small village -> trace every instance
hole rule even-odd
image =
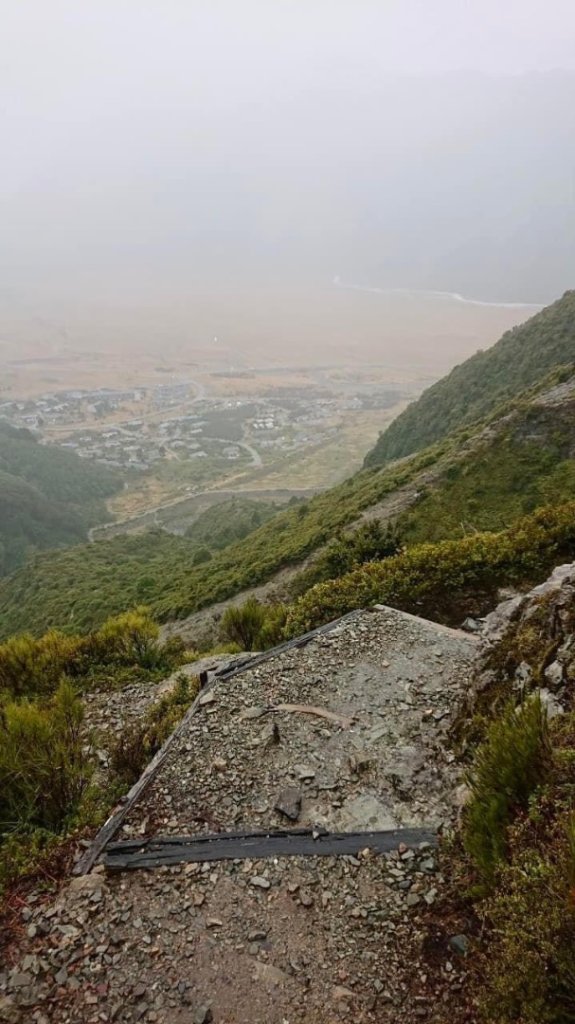
[[[205,390],[193,381],[183,380],[155,386],[120,389],[103,387],[92,390],[70,390],[44,394],[36,398],[0,402],[0,416],[15,426],[27,428],[45,443],[56,444],[85,458],[116,468],[144,472],[166,459],[178,462],[211,458],[259,467],[266,460],[324,444],[336,435],[340,414],[373,407],[374,400],[381,403],[381,396],[338,394],[325,389],[278,389],[278,394],[254,395],[238,400],[205,396]],[[403,397],[399,391],[386,397],[391,405]]]

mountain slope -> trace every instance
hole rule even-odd
[[[282,511],[250,535],[214,554],[208,563],[194,564],[198,548],[194,541],[157,532],[115,538],[93,544],[44,553],[0,583],[0,637],[24,630],[43,632],[52,626],[85,629],[134,604],[147,603],[161,620],[182,618],[197,610],[227,598],[267,580],[285,566],[298,565],[344,527],[356,521],[364,510],[392,495],[438,457],[438,453],[425,453],[404,465],[375,472],[366,471],[307,502]]]
[[[427,447],[459,428],[475,423],[504,403],[538,382],[554,367],[575,362],[575,291],[569,291],[559,300],[543,310],[526,323],[507,332],[493,347],[480,352],[453,369],[451,373],[428,389],[413,403],[383,432],[365,460],[365,467],[379,466]]]
[[[318,496],[306,504],[286,509],[242,540],[216,552],[209,561],[198,564],[197,540],[155,532],[42,554],[0,584],[0,637],[28,628],[38,633],[51,627],[92,628],[110,615],[145,602],[161,620],[181,619],[269,580],[287,566],[294,575],[291,593],[302,593],[317,583],[342,574],[359,561],[379,560],[382,537],[368,531],[358,547],[352,543],[356,527],[371,520],[396,524],[403,545],[456,540],[483,531],[507,530],[519,517],[539,507],[560,504],[575,497],[575,379],[516,403],[469,438],[454,438],[392,466],[362,472],[344,484]],[[297,567],[312,556],[312,565],[297,575]],[[334,560],[333,543],[340,547]]]
[[[30,554],[37,550],[77,543],[85,538],[88,527],[106,517],[104,500],[118,490],[121,484],[119,477],[106,468],[82,461],[73,453],[39,444],[29,431],[17,429],[0,420],[0,575],[10,572],[25,561]]]
[[[300,505],[286,509],[241,540],[213,553],[206,562],[198,554],[198,539],[173,537],[160,533],[144,534],[41,555],[0,584],[0,637],[27,629],[40,633],[53,626],[89,629],[98,626],[107,616],[145,602],[161,621],[180,620],[269,582],[283,571],[282,590],[285,597],[286,574],[297,578],[289,597],[333,576],[334,554],[323,550],[335,543],[354,547],[346,536],[367,520],[398,524],[404,545],[464,538],[477,531],[507,530],[518,517],[543,506],[555,506],[575,497],[575,387],[566,363],[574,354],[575,292],[571,292],[530,324],[530,333],[515,332],[500,341],[495,366],[504,368],[492,386],[499,399],[507,389],[515,393],[506,405],[497,400],[498,416],[471,359],[467,366],[477,392],[476,410],[489,404],[490,416],[472,430],[462,428],[421,452],[393,464],[365,469],[354,477]],[[381,535],[362,536],[360,562],[381,558]],[[339,575],[358,563],[356,552],[336,552]],[[515,392],[523,379],[531,386],[521,398]],[[449,395],[454,393],[451,374],[443,383]],[[518,338],[523,338],[523,370],[519,361]],[[302,563],[313,561],[301,574]]]

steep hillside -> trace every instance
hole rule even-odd
[[[404,411],[382,434],[364,462],[367,467],[382,465],[427,447],[458,428],[475,423],[504,403],[538,382],[555,367],[571,363],[575,360],[575,291],[569,291],[559,300],[536,315],[523,325],[506,333],[496,345],[471,357],[430,388]]]
[[[291,574],[289,598],[302,594],[317,583],[336,579],[363,563],[381,560],[402,546],[469,538],[479,531],[508,530],[519,517],[543,506],[557,506],[575,497],[575,381],[574,377],[508,406],[502,415],[468,437],[455,435],[435,447],[391,466],[366,471],[308,502],[284,510],[240,540],[219,550],[207,548],[208,522],[192,537],[175,537],[160,532],[117,537],[109,541],[42,554],[0,584],[0,636],[27,629],[38,633],[52,626],[88,629],[99,625],[107,616],[145,602],[162,621],[182,619],[269,581],[282,569]],[[232,526],[227,513],[220,523],[224,533]],[[186,633],[194,640],[193,621]]]
[[[405,543],[448,540],[471,534],[476,531],[506,529],[517,517],[546,505],[557,505],[575,496],[575,377],[558,387],[534,396],[530,401],[521,403],[488,427],[483,438],[468,454],[458,453],[450,462],[436,485],[423,491],[417,502],[401,519],[401,533]]]
[[[106,468],[82,461],[75,455],[60,449],[39,444],[29,431],[15,428],[0,420],[0,575],[10,572],[25,561],[28,556],[36,550],[77,543],[85,538],[88,527],[106,517],[104,500],[118,490],[121,484],[119,477]]]
[[[0,584],[0,636],[28,629],[39,633],[54,625],[65,628],[90,628],[101,623],[109,614],[146,602],[162,620],[180,618],[267,580],[285,566],[298,565],[343,528],[357,520],[362,512],[390,496],[393,510],[402,507],[397,497],[403,487],[410,488],[404,500],[409,504],[418,493],[409,482],[439,459],[439,451],[421,455],[401,466],[378,471],[366,471],[305,503],[282,511],[250,535],[214,554],[210,561],[197,565],[197,545],[191,540],[160,533],[116,537],[110,541],[41,554]]]

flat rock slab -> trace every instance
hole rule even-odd
[[[286,826],[286,815],[277,809],[278,795],[293,787],[302,793],[297,827],[321,826],[331,832],[383,830],[404,827],[439,827],[451,818],[457,775],[445,738],[451,718],[468,686],[470,662],[477,648],[477,638],[388,608],[359,614],[299,649],[287,650],[233,678],[212,684],[208,701],[201,703],[144,796],[131,810],[117,838],[239,830],[276,829]]]

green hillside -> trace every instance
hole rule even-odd
[[[575,361],[575,291],[569,291],[559,300],[536,315],[523,325],[506,333],[496,345],[475,355],[453,369],[451,373],[428,389],[397,418],[381,435],[364,462],[367,467],[382,465],[427,447],[459,428],[477,422],[502,404],[538,382],[554,368]]]
[[[198,546],[211,551],[219,550],[236,541],[241,540],[275,515],[281,509],[281,505],[268,501],[259,501],[238,496],[211,507],[202,513],[188,528],[185,535]]]
[[[27,629],[39,634],[52,626],[70,629],[89,629],[102,623],[109,615],[144,602],[163,620],[178,618],[267,580],[283,566],[297,565],[360,515],[437,460],[440,450],[420,455],[401,467],[362,472],[333,489],[283,511],[242,540],[214,553],[210,560],[197,565],[196,541],[159,532],[117,537],[108,541],[40,554],[0,584],[0,637]]]
[[[75,454],[60,449],[39,444],[29,431],[15,428],[0,420],[0,576],[11,572],[37,550],[77,543],[85,538],[89,527],[106,518],[105,499],[117,491],[121,485],[120,477],[106,468],[80,460]]]
[[[575,383],[573,392],[557,405],[532,403],[521,405],[494,425],[486,441],[466,455],[455,457],[449,462],[439,481],[434,486],[424,490],[416,504],[400,518],[403,543],[449,540],[485,530],[497,531],[508,528],[515,519],[540,507],[559,504],[575,496]]]

